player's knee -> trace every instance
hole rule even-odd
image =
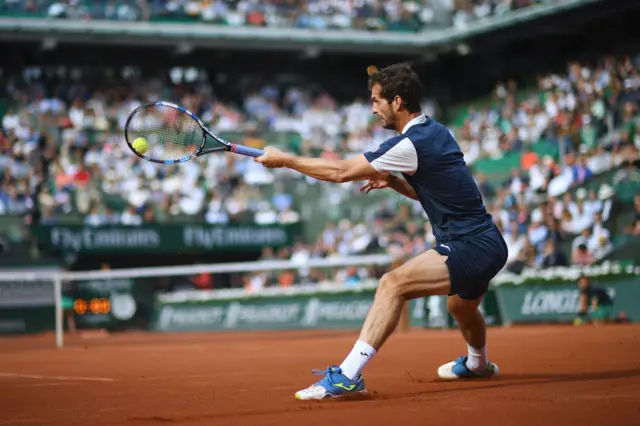
[[[478,303],[475,301],[465,300],[455,296],[453,296],[448,298],[447,303],[447,307],[449,312],[455,319],[462,318],[469,315],[474,315],[478,309]]]
[[[379,283],[378,292],[382,294],[387,295],[394,297],[399,295],[401,277],[399,277],[397,272],[393,271],[384,274],[381,278]]]

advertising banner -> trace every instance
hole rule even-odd
[[[188,252],[209,252],[233,250],[259,250],[265,246],[276,247],[293,245],[293,236],[300,232],[299,225],[247,226],[212,226],[168,224],[160,226],[151,225],[133,226],[114,226],[96,227],[41,225],[35,228],[33,232],[43,246],[49,250],[57,249],[65,252],[88,253],[138,253],[161,252],[165,253]]]

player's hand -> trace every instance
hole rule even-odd
[[[368,180],[368,182],[360,188],[361,193],[362,191],[368,193],[375,189],[380,189],[385,188],[390,186],[390,179],[392,179],[392,174],[381,174],[373,178]]]
[[[263,155],[259,157],[254,158],[254,161],[263,164],[264,167],[271,168],[279,168],[287,166],[287,162],[291,155],[283,152],[276,148],[272,147],[265,147],[264,150],[265,151]]]

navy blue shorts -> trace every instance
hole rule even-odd
[[[484,233],[467,237],[457,238],[438,245],[433,248],[440,254],[448,257],[446,264],[449,270],[451,289],[450,295],[458,295],[461,299],[476,300],[486,293],[489,283],[505,266],[508,254],[507,246],[499,230],[495,228]]]

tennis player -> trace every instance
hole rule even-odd
[[[422,84],[416,73],[407,64],[396,64],[371,74],[369,81],[373,114],[379,118],[384,128],[396,130],[398,134],[381,144],[375,151],[344,160],[308,158],[292,155],[268,146],[264,154],[254,160],[269,168],[286,167],[320,180],[340,183],[359,180],[367,180],[361,191],[369,192],[374,189],[391,188],[407,197],[419,201],[429,217],[437,243],[435,247],[417,256],[381,278],[373,303],[364,323],[361,333],[352,350],[339,366],[331,366],[320,372],[325,376],[313,385],[294,394],[297,399],[308,400],[342,396],[366,391],[361,371],[373,358],[397,326],[404,303],[410,299],[435,295],[448,295],[448,310],[457,321],[461,332],[467,343],[468,354],[439,367],[438,374],[441,379],[454,379],[487,377],[498,373],[498,366],[488,361],[485,324],[478,307],[491,279],[505,266],[508,247],[485,207],[480,193],[464,160],[459,146],[446,127],[421,112]]]

